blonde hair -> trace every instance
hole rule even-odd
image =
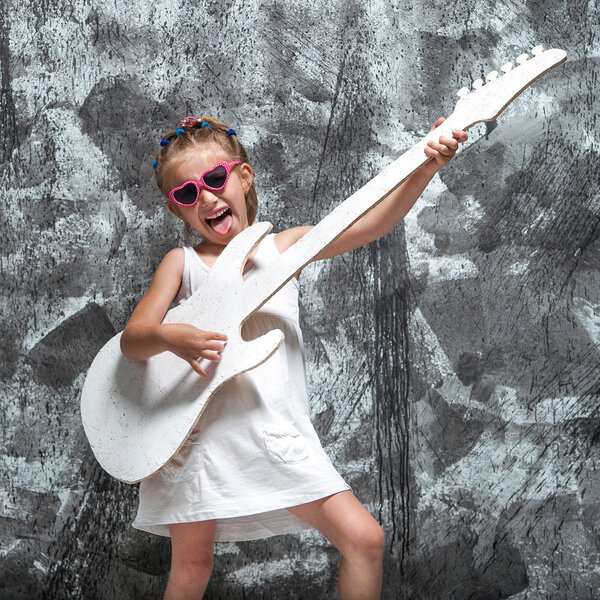
[[[210,144],[220,146],[225,152],[231,161],[237,160],[243,163],[248,163],[248,155],[234,133],[229,133],[230,129],[221,120],[208,116],[199,118],[190,126],[184,125],[168,132],[164,135],[163,140],[170,140],[162,146],[156,157],[155,166],[155,176],[157,185],[164,196],[168,198],[170,190],[165,188],[165,171],[170,161],[184,152],[189,151],[195,147],[202,147]],[[253,223],[258,209],[258,201],[254,183],[252,183],[245,197],[248,222],[249,226]],[[209,124],[203,126],[204,122]]]

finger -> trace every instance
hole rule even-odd
[[[187,361],[188,362],[194,371],[200,375],[206,377],[208,377],[208,372],[201,367],[197,360],[192,360]]]
[[[439,143],[444,145],[454,150],[458,149],[459,143],[456,139],[445,136],[441,136],[439,139]]]
[[[225,349],[225,345],[220,343],[216,341],[210,340],[212,341],[209,341],[203,345],[203,349],[210,350],[212,350],[216,352],[221,352]]]
[[[433,125],[430,130],[430,132],[440,125],[445,121],[445,118],[443,117],[439,117]]]
[[[439,152],[429,146],[426,146],[424,150],[425,153],[429,156],[433,158],[440,156]]]
[[[219,354],[215,352],[204,351],[200,354],[200,358],[209,360],[213,362],[218,362],[222,359],[221,358]]]
[[[210,332],[206,331],[204,332],[203,332],[207,338],[214,340],[220,340],[224,341],[228,340],[228,338],[225,334],[214,332]]]
[[[442,147],[439,151],[441,155],[452,158],[455,154],[457,150],[450,148],[446,146],[442,146]]]
[[[468,140],[468,135],[465,131],[461,130],[453,130],[452,133],[454,138],[461,142],[464,142]]]
[[[183,360],[190,365],[193,370],[197,373],[202,376],[208,376],[208,374],[200,365],[196,359],[192,358],[191,359],[183,355],[178,353],[173,353],[177,356]]]
[[[445,155],[448,153],[448,148],[443,144],[432,141],[428,142],[428,147],[429,147],[434,150],[435,150],[439,153]]]
[[[443,138],[444,143],[440,142],[435,148],[443,155],[452,158],[455,154],[458,148],[458,141],[448,138]],[[439,139],[442,140],[442,138]]]

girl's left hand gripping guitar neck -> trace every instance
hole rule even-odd
[[[474,92],[464,88],[458,92],[459,99],[454,111],[443,123],[335,209],[265,270],[244,281],[241,274],[249,255],[272,228],[270,223],[258,223],[244,230],[229,243],[212,268],[208,282],[185,302],[166,313],[163,323],[188,323],[204,330],[218,330],[228,336],[228,343],[219,363],[211,365],[211,377],[200,378],[186,362],[169,352],[158,354],[145,361],[135,361],[125,358],[120,351],[120,333],[112,338],[100,351],[91,365],[82,391],[81,406],[83,425],[96,458],[107,472],[121,481],[135,483],[153,475],[175,455],[196,425],[209,401],[219,387],[237,375],[256,367],[269,358],[283,341],[283,333],[277,329],[249,342],[241,340],[242,324],[300,270],[356,221],[377,204],[429,159],[423,150],[430,139],[438,140],[441,135],[452,136],[452,129],[467,129],[478,122],[494,120],[515,97],[542,75],[566,60],[566,53],[558,48],[546,51],[539,45],[532,52],[534,56],[520,55],[516,69],[510,62],[502,67],[503,76],[494,71],[487,75],[488,83],[478,80],[473,83]]]

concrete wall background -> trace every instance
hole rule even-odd
[[[86,370],[101,344],[123,327],[163,254],[186,237],[164,207],[153,184],[151,162],[162,132],[187,114],[215,114],[237,129],[255,167],[261,217],[279,228],[315,222],[423,135],[436,117],[452,111],[455,90],[538,43],[566,49],[570,60],[526,91],[494,124],[479,127],[454,162],[431,185],[405,221],[385,238],[352,254],[306,268],[302,283],[302,314],[315,425],[332,460],[387,533],[384,598],[593,598],[599,588],[599,372],[600,314],[598,84],[598,5],[594,2],[549,0],[369,2],[134,2],[5,2],[0,6],[1,100],[2,355],[1,530],[0,584],[4,598],[161,598],[169,567],[169,542],[132,530],[136,489],[112,480],[96,465],[80,425],[78,402]],[[215,570],[206,598],[335,598],[338,555],[316,531],[262,541],[217,545]]]

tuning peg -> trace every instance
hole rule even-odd
[[[457,93],[457,96],[461,98],[463,98],[469,95],[470,91],[467,87],[462,87],[464,88],[459,89]]]
[[[505,73],[507,73],[515,68],[512,62],[508,62],[501,67],[501,70]]]
[[[486,78],[488,82],[492,81],[498,78],[499,77],[499,73],[497,71],[493,70],[486,75]]]
[[[481,79],[476,79],[473,83],[473,88],[477,90],[484,86],[485,84],[483,80]]]
[[[516,58],[517,65],[518,64],[520,65],[526,62],[530,58],[528,54],[524,53],[520,55]]]
[[[544,48],[543,45],[538,45],[533,48],[532,47],[531,53],[534,55],[532,56],[537,56],[544,52]]]

